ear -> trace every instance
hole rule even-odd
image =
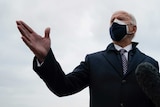
[[[130,25],[130,29],[129,33],[131,34],[135,34],[137,30],[137,26],[136,25],[132,25],[131,27]]]
[[[137,26],[135,24],[133,27],[133,33],[136,33],[137,29]]]

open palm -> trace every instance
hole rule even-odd
[[[39,35],[26,24],[22,21],[16,21],[17,25],[17,27],[22,35],[22,39],[24,42],[31,50],[39,60],[40,61],[44,61],[45,58],[50,48],[51,42],[49,35],[50,33],[50,28],[46,28],[45,30],[45,34],[44,37],[43,37]]]

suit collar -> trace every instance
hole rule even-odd
[[[112,43],[110,44],[109,44],[106,50],[106,53],[104,55],[106,59],[117,72],[120,76],[124,76],[122,74],[122,65],[120,55],[119,53],[115,48],[113,43]],[[144,57],[145,58],[143,54],[141,54],[141,52],[135,47],[139,44],[135,42],[132,42],[132,48],[129,52],[129,58],[128,71],[126,75],[127,75],[136,68],[136,67],[139,63],[143,61]]]
[[[114,44],[114,48],[115,46],[116,50],[121,51],[119,50],[124,49],[128,52],[132,49],[132,44],[127,45],[127,46],[122,48],[121,46]]]
[[[114,43],[110,43],[107,48],[106,51],[117,51],[117,50],[114,45]],[[138,45],[138,42],[132,42],[132,49],[130,50],[135,50],[137,45]]]
[[[120,55],[118,51],[119,50],[116,50],[113,43],[109,44],[104,54],[105,59],[109,62],[111,66],[116,70],[112,72],[116,72],[115,71],[121,76],[122,78],[122,64],[120,60],[122,59],[120,59]]]

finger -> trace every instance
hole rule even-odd
[[[31,48],[30,45],[31,47],[31,42],[24,36],[21,37],[24,43],[30,48]]]
[[[24,32],[20,25],[17,25],[17,27],[21,34],[24,36],[25,33]]]
[[[30,41],[29,34],[24,30],[22,26],[18,25],[17,27],[20,32],[22,35],[23,36],[29,41]]]
[[[50,28],[49,27],[45,29],[45,37],[48,38],[49,38],[50,32]]]
[[[23,25],[25,29],[28,29],[26,30],[30,33],[33,33],[35,31],[30,27],[25,23],[26,22],[20,21],[15,22],[18,24],[16,25]]]
[[[19,25],[20,25],[20,21],[16,21],[16,24]]]

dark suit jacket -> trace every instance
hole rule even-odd
[[[85,59],[85,61],[81,62],[80,65],[75,68],[74,71],[66,75],[61,68],[59,64],[56,60],[52,52],[52,50],[50,50],[42,66],[41,67],[37,67],[36,58],[34,60],[33,67],[37,74],[41,77],[48,87],[52,92],[59,96],[65,96],[73,94],[80,91],[86,87],[89,86],[90,92],[90,107],[154,107],[153,103],[151,101],[143,92],[137,83],[135,75],[135,70],[138,64],[142,63],[143,62],[148,62],[152,64],[158,69],[159,69],[157,61],[141,52],[136,48],[137,43],[133,43],[132,47],[133,49],[129,52],[128,67],[128,71],[126,75],[122,75],[122,65],[120,56],[119,52],[115,49],[113,44],[111,43],[107,48],[106,50],[87,55]]]

